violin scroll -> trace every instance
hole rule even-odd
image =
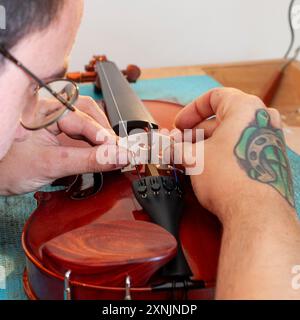
[[[95,68],[97,62],[102,61],[100,62],[108,61],[107,57],[104,55],[95,55],[85,67],[85,72],[79,72],[67,73],[66,78],[75,82],[79,83],[83,83],[94,82],[97,89],[101,91],[101,85]],[[140,78],[141,74],[141,70],[138,66],[131,64],[129,65],[128,65],[126,69],[122,71],[122,73],[125,77],[129,83],[134,83]]]

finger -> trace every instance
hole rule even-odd
[[[102,145],[97,147],[85,148],[63,147],[57,147],[49,148],[47,158],[51,165],[48,166],[50,175],[52,179],[58,179],[66,176],[70,176],[78,174],[92,173],[99,172],[110,171],[122,168],[128,164],[128,152],[127,150],[116,145],[114,146]],[[105,154],[105,157],[101,156]]]
[[[213,91],[209,91],[209,92],[203,95],[189,104],[180,111],[175,120],[175,126],[181,130],[194,128],[195,126],[214,114],[212,109],[210,103],[211,96]]]
[[[249,95],[239,90],[231,88],[218,88],[210,91],[194,101],[183,109],[178,115],[175,122],[176,127],[182,130],[189,128],[193,128],[211,116],[216,115],[216,120],[220,122],[223,120],[226,115],[233,114],[237,110],[245,112],[250,112],[258,108],[265,108],[265,106],[259,98],[252,95]]]
[[[73,112],[69,112],[69,114],[60,120],[57,124],[59,131],[52,127],[49,127],[47,130],[56,135],[62,132],[74,139],[84,139],[88,141],[93,145],[98,145],[106,142],[110,144],[114,143],[116,138],[115,134],[110,131],[109,129],[105,128],[91,117],[87,114],[77,109]],[[99,135],[104,138],[99,140]]]
[[[86,96],[80,96],[77,101],[75,105],[77,109],[83,113],[88,115],[89,116],[104,128],[105,128],[112,134],[110,135],[115,135],[115,133],[111,127],[109,122],[105,114],[101,109],[97,103],[90,97]],[[61,132],[60,128],[57,122],[47,128],[50,132],[56,135],[60,134]],[[70,111],[69,113],[64,117],[69,117],[70,115]]]
[[[196,130],[200,130],[198,129],[204,130],[204,137],[206,138],[210,138],[215,130],[219,124],[215,117],[213,118],[212,118],[205,120],[193,128],[193,142],[195,142],[196,134]]]
[[[77,101],[75,105],[80,111],[86,113],[103,127],[108,129],[112,129],[108,120],[104,112],[100,107],[91,97],[87,96],[80,96]]]

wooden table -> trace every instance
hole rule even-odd
[[[168,77],[190,75],[200,75],[207,74],[212,76],[224,86],[238,88],[248,93],[261,96],[263,89],[275,73],[286,60],[279,60],[258,61],[250,62],[225,64],[172,67],[153,69],[144,69],[142,73],[142,78],[146,79]],[[296,61],[291,64],[287,70],[278,93],[271,106],[278,108],[283,116],[283,120],[290,126],[300,126],[300,62]]]
[[[202,75],[206,74],[210,75],[218,81],[224,86],[237,88],[254,95],[261,96],[264,88],[279,68],[287,61],[279,58],[278,60],[272,60],[258,61],[224,64],[187,66],[171,67],[152,69],[144,69],[142,72],[142,78],[145,79],[169,77],[195,75]],[[300,153],[300,62],[295,61],[288,67],[278,92],[273,102],[270,107],[275,107],[280,111],[283,121],[290,128],[286,132],[286,138],[289,146]]]

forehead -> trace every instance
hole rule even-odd
[[[58,17],[44,30],[35,33],[24,39],[22,46],[23,47],[22,54],[24,57],[22,61],[34,72],[40,77],[45,78],[63,70],[66,66],[68,57],[72,48],[80,22],[82,13],[82,1],[65,1],[65,4],[60,12]]]

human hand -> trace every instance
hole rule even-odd
[[[57,123],[45,129],[32,132],[28,131],[26,137],[21,141],[15,141],[7,155],[0,163],[0,176],[1,184],[0,193],[4,195],[20,194],[35,191],[43,186],[51,183],[55,180],[64,177],[79,174],[103,171],[109,171],[122,167],[121,165],[100,163],[97,160],[97,156],[98,148],[103,148],[104,152],[108,145],[117,139],[105,115],[100,109],[96,102],[88,97],[80,97],[76,104],[77,110],[74,112],[70,112]],[[65,139],[61,139],[62,133],[70,138],[90,142],[84,146],[71,146]],[[122,159],[127,158],[127,150],[120,148],[116,145],[112,150],[110,155],[117,158],[122,156]],[[105,131],[108,138],[106,142],[101,141],[97,141],[97,135],[101,129]]]
[[[239,212],[246,212],[241,209],[247,207],[250,212],[252,207],[268,203],[273,207],[275,202],[283,206],[294,207],[292,178],[285,150],[285,145],[281,127],[281,119],[277,110],[266,107],[258,97],[246,94],[238,90],[229,88],[218,88],[209,92],[184,108],[177,117],[175,124],[180,130],[189,129],[204,129],[206,139],[204,143],[204,170],[201,175],[191,176],[192,183],[195,193],[202,205],[217,215],[223,223],[232,218],[233,215],[238,216]],[[208,120],[206,119],[216,114],[215,119]]]

